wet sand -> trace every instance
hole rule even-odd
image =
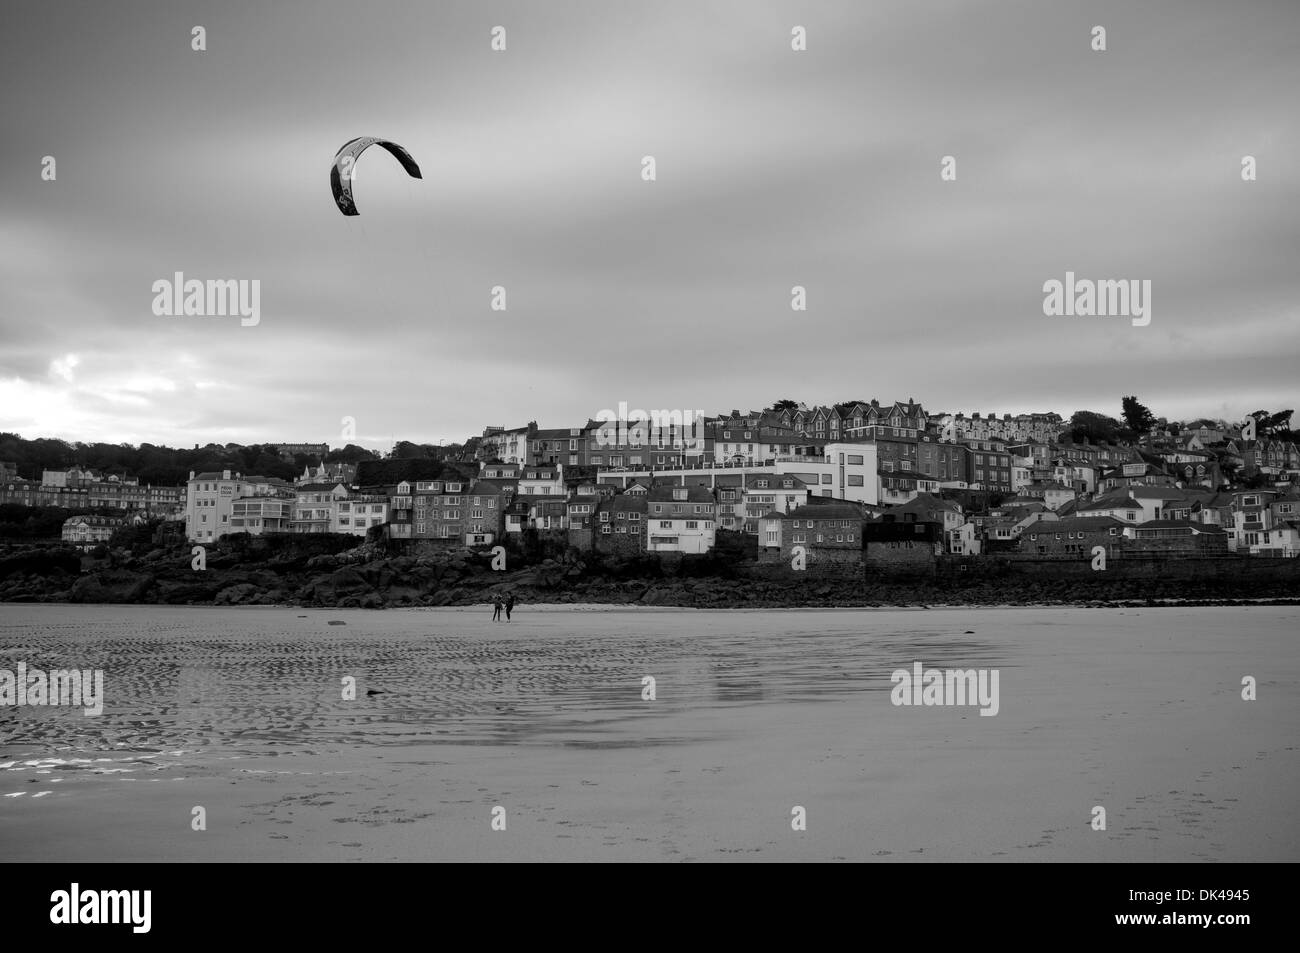
[[[1297,607],[714,611],[520,606],[510,624],[490,622],[490,609],[360,610],[0,605],[0,668],[103,668],[107,700],[103,715],[87,718],[79,709],[0,707],[0,857],[11,861],[466,860],[1297,861],[1300,857],[1300,611]],[[889,673],[918,661],[935,668],[998,668],[1000,714],[982,718],[974,707],[894,707]],[[1258,701],[1241,700],[1243,675],[1258,678]],[[1090,829],[1094,805],[1107,808],[1107,831]],[[794,806],[806,808],[807,830],[790,829]],[[195,805],[206,809],[206,831],[190,829]],[[342,677],[356,678],[356,700],[342,699]],[[645,675],[656,678],[656,700],[641,699]],[[505,808],[506,830],[492,830],[491,811]]]

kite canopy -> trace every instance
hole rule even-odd
[[[410,176],[417,179],[422,179],[421,171],[413,158],[405,148],[393,142],[373,137],[359,137],[346,142],[336,154],[330,175],[331,186],[336,203],[344,216],[355,216],[359,214],[352,193],[353,178],[357,161],[361,153],[372,145],[379,145],[395,157]]]

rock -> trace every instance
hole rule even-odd
[[[241,605],[250,603],[260,592],[258,588],[250,584],[244,583],[224,588],[217,593],[213,601],[215,605]]]
[[[152,575],[123,570],[110,570],[89,576],[80,577],[70,591],[70,601],[77,603],[112,603],[116,604],[141,602],[143,594],[155,583]]]

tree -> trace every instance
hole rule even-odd
[[[785,410],[795,410],[798,406],[798,402],[790,399],[783,399],[775,402],[769,409],[773,411],[778,412]]]
[[[1150,433],[1156,422],[1155,417],[1149,409],[1138,401],[1137,396],[1124,396],[1122,400],[1122,409],[1124,422],[1128,429],[1137,437],[1141,437]]]
[[[371,451],[354,444],[348,444],[345,448],[331,450],[325,457],[325,463],[337,463],[354,464],[364,460],[380,459],[377,455]]]
[[[1100,442],[1115,443],[1119,439],[1120,422],[1106,415],[1089,411],[1075,411],[1070,420],[1069,431],[1074,442],[1085,442],[1096,443]]]

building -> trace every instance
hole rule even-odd
[[[329,532],[365,536],[371,527],[384,525],[388,520],[389,497],[382,493],[363,493],[349,492],[345,498],[337,498],[333,505],[333,518]]]
[[[523,464],[527,461],[528,441],[531,434],[537,431],[537,421],[531,421],[526,426],[508,429],[497,426],[490,426],[485,429],[479,441],[478,455],[481,461]]]
[[[308,455],[322,458],[329,453],[329,446],[324,443],[280,443],[275,445],[277,453],[283,458],[291,459],[299,455]]]
[[[878,519],[865,523],[862,530],[864,541],[863,559],[869,574],[883,574],[898,573],[907,574],[932,572],[944,544],[944,536],[941,524],[912,519],[915,514],[905,513],[900,520],[896,514],[886,513]]]
[[[787,565],[792,565],[796,555],[802,556],[805,568],[835,565],[860,565],[862,557],[862,528],[865,520],[862,507],[851,502],[835,501],[827,503],[806,503],[787,512],[773,511],[758,518],[759,552],[770,558],[778,558]]]
[[[561,429],[536,429],[528,434],[526,458],[524,462],[527,466],[549,465],[580,465],[584,450],[584,428],[563,428]]]
[[[600,500],[597,504],[593,526],[592,548],[599,553],[627,556],[640,555],[646,551],[648,501],[646,493],[634,494],[624,493]]]
[[[1160,501],[1140,500],[1126,493],[1105,496],[1093,502],[1076,507],[1074,515],[1080,517],[1109,517],[1125,523],[1136,524],[1160,518],[1161,514]]]
[[[235,500],[269,497],[292,501],[296,499],[295,488],[283,480],[253,475],[246,476],[225,469],[218,472],[190,473],[187,488],[187,500],[185,512],[186,531],[189,539],[196,542],[211,542],[231,532],[245,532],[249,529],[245,523],[237,530],[231,526]],[[243,507],[241,515],[244,520],[250,519],[249,507]]]
[[[105,509],[147,512],[166,519],[179,519],[183,516],[185,492],[179,487],[141,485],[136,478],[114,475],[104,476],[88,469],[74,467],[67,470],[44,470],[40,482],[20,479],[11,468],[8,475],[0,478],[0,502],[31,506],[48,506],[72,509]]]
[[[252,535],[293,532],[293,516],[296,508],[294,499],[277,496],[247,496],[232,500],[229,533],[248,533]]]
[[[1057,520],[1042,522],[1027,529],[1019,538],[1021,552],[1034,555],[1056,557],[1092,557],[1095,546],[1103,546],[1109,558],[1119,553],[1123,543],[1125,523],[1109,515],[1066,517]]]
[[[118,529],[128,524],[129,520],[124,517],[114,517],[90,515],[80,515],[67,518],[62,525],[61,538],[63,542],[85,547],[107,542]]]
[[[328,463],[321,462],[314,468],[309,465],[304,467],[303,473],[295,480],[295,484],[316,483],[342,483],[349,486],[355,479],[357,468],[356,464],[339,463]]]
[[[528,465],[522,468],[517,484],[517,493],[522,496],[551,496],[566,497],[567,493],[563,472],[563,465]]]
[[[984,439],[962,436],[958,436],[957,442],[967,447],[971,452],[969,485],[970,489],[1009,493],[1013,491],[1012,474],[1012,456],[1005,441],[994,438]]]
[[[348,497],[348,489],[343,483],[303,483],[295,486],[295,504],[290,531],[297,533],[327,533],[335,531],[338,525],[337,501]]]
[[[601,498],[600,494],[591,494],[577,494],[570,496],[566,503],[566,511],[568,540],[570,545],[583,550],[593,549],[593,538],[597,516],[597,511]]]
[[[511,489],[489,481],[477,480],[469,482],[462,478],[403,482],[395,487],[389,501],[389,536],[394,539],[433,540],[452,545],[480,546],[492,544],[506,529],[506,511],[513,496]],[[365,518],[372,521],[376,514],[368,513]]]
[[[1122,532],[1126,540],[1125,551],[1136,553],[1156,553],[1176,555],[1219,555],[1229,553],[1227,534],[1221,527],[1174,519],[1162,519],[1123,528]]]
[[[694,484],[713,488],[721,485],[734,485],[733,477],[738,474],[759,474],[771,477],[794,476],[806,485],[809,495],[854,501],[874,505],[879,502],[879,489],[876,470],[876,444],[867,442],[827,444],[817,452],[789,457],[780,457],[769,463],[746,465],[711,464],[700,466],[677,466],[647,469],[603,469],[598,472],[597,481],[626,491],[635,483],[645,484],[671,482],[680,485]]]
[[[875,443],[828,443],[820,456],[798,456],[774,460],[774,471],[780,475],[793,475],[804,482],[810,495],[875,505],[881,502],[878,480],[877,447]],[[937,481],[933,489],[938,490]]]
[[[963,413],[939,415],[935,420],[940,430],[952,432],[954,439],[965,436],[978,441],[998,439],[1014,442],[1035,441],[1042,444],[1054,443],[1065,428],[1064,420],[1057,413],[1003,414],[1000,418],[992,413],[982,416],[978,411],[968,416]]]
[[[657,486],[651,488],[646,497],[647,509],[646,551],[652,553],[706,553],[712,549],[715,541],[715,501],[711,490],[701,486]]]
[[[905,514],[911,514],[911,518],[919,522],[932,522],[940,525],[945,537],[951,532],[960,528],[965,522],[961,506],[954,501],[944,499],[929,493],[923,493],[904,504],[891,508],[885,512],[894,516],[896,521],[910,518]]]
[[[778,475],[771,473],[744,473],[734,475],[734,479],[723,483],[721,477],[715,487],[719,528],[755,535],[759,532],[758,519],[774,511],[781,513],[788,512],[806,501],[809,496],[808,486],[801,480],[792,474]]]

